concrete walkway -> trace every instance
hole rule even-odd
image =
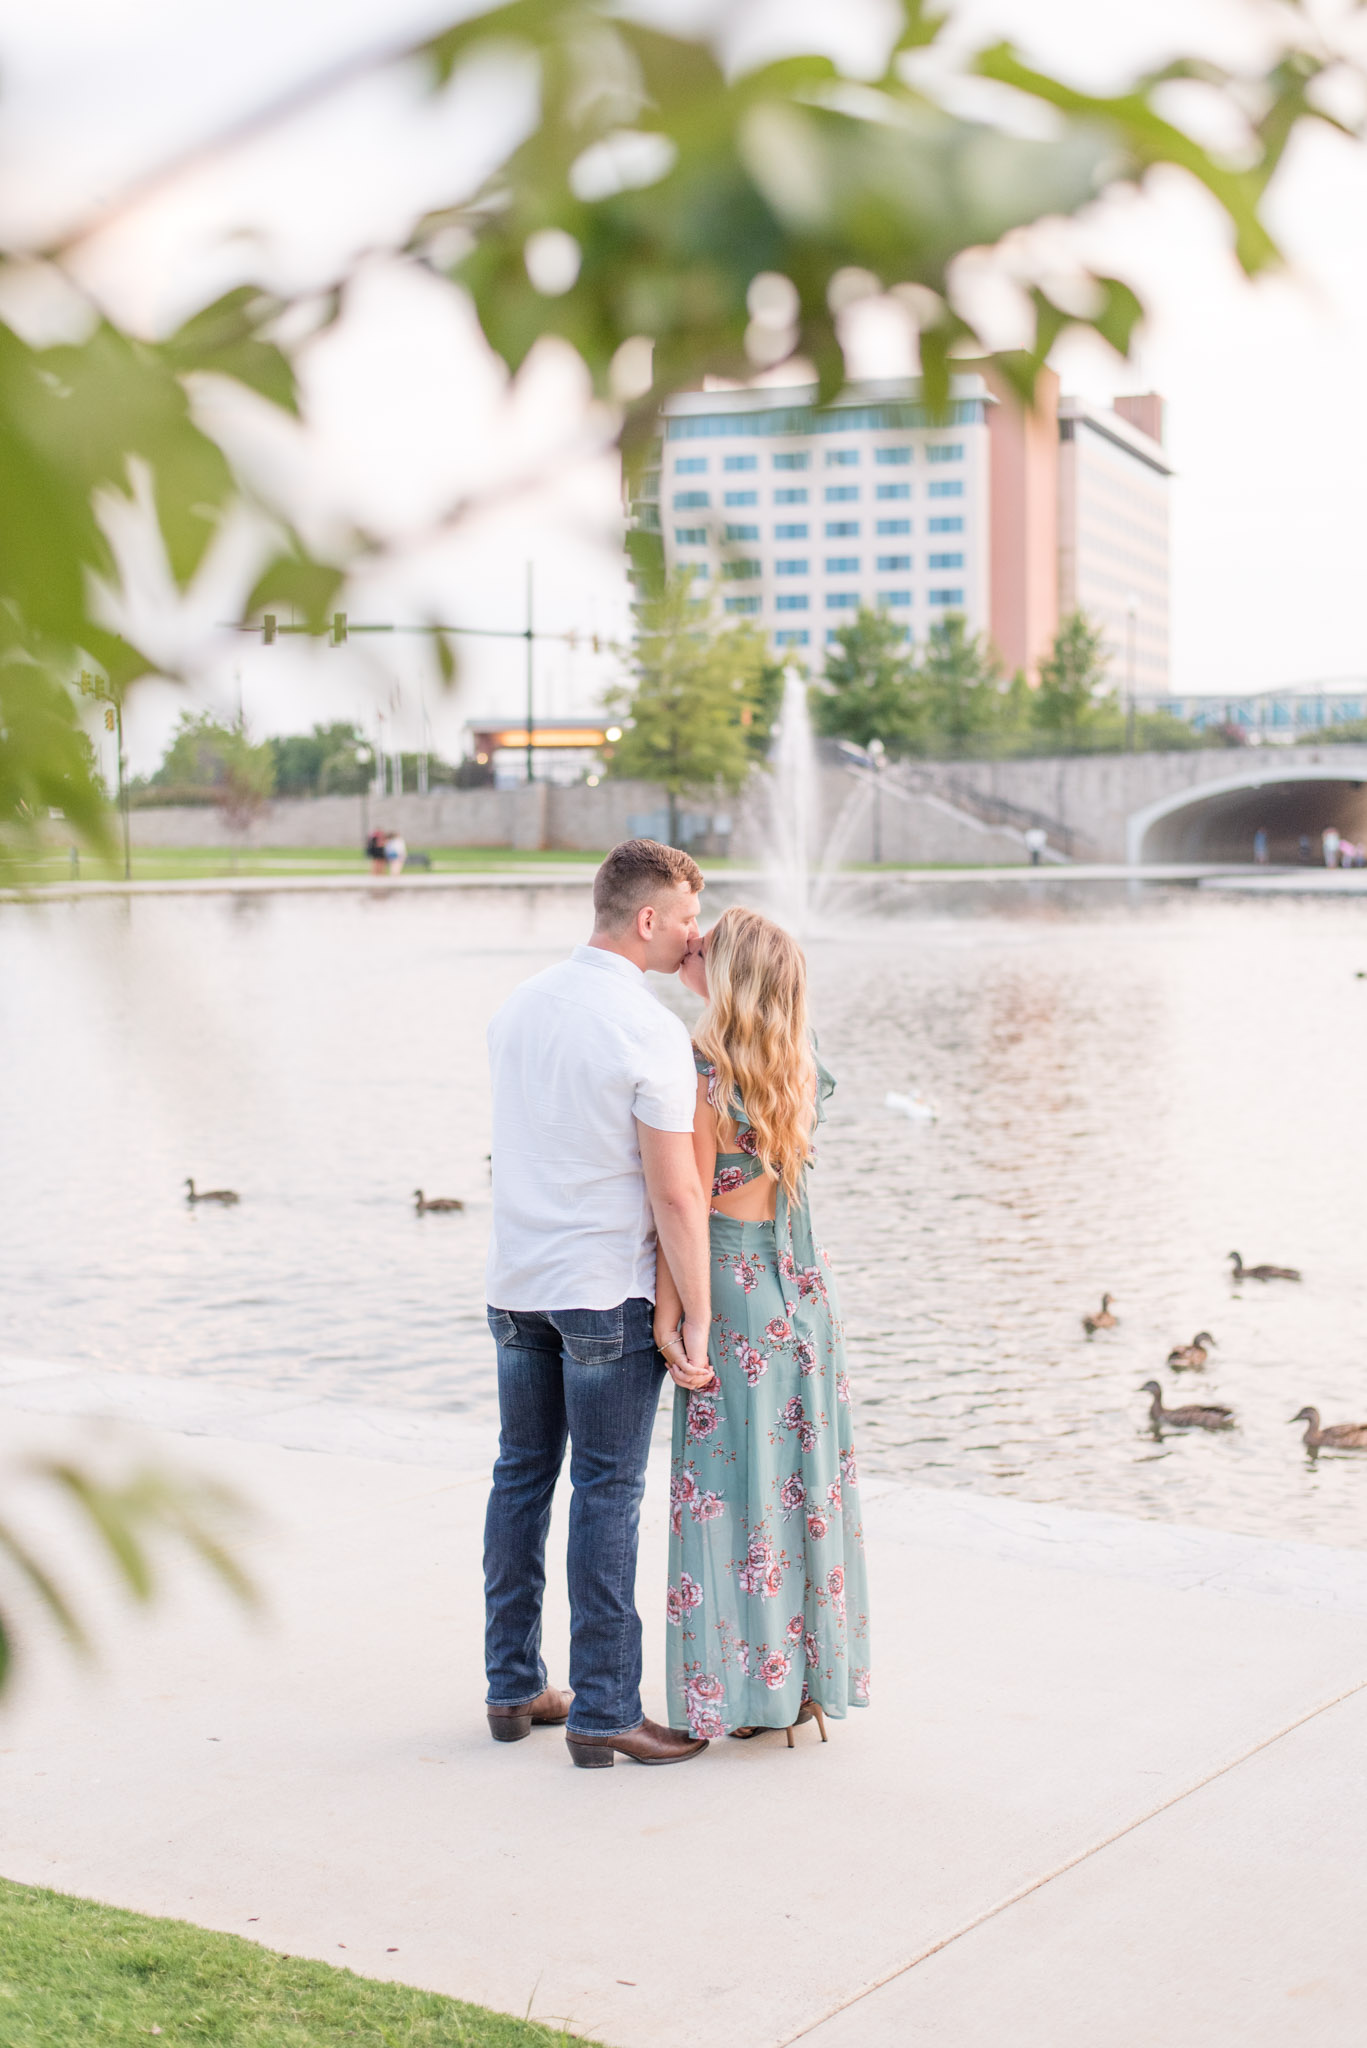
[[[34,1629],[28,1677],[0,1722],[0,1872],[534,2015],[623,2048],[889,2048],[922,2041],[944,2048],[1355,2048],[1361,2038],[1360,1937],[1367,1920],[1367,1556],[914,1487],[866,1485],[875,1607],[874,1706],[817,1736],[729,1745],[671,1771],[574,1772],[556,1731],[504,1748],[487,1741],[481,1712],[479,1538],[491,1444],[455,1417],[354,1409],[206,1383],[101,1375],[12,1359],[0,1363],[0,1428],[9,1458],[79,1440],[100,1455],[152,1455],[232,1480],[270,1519],[254,1551],[272,1619],[253,1626],[187,1572],[163,1610],[111,1632],[92,1680]],[[655,1472],[643,1538],[649,1710],[662,1717],[664,1486]],[[563,1677],[565,1622],[555,1574],[548,1652]]]

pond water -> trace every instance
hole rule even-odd
[[[1350,1545],[1367,1534],[1367,1457],[1306,1457],[1288,1417],[1311,1401],[1331,1420],[1367,1420],[1367,1199],[1361,1162],[1367,1088],[1367,922],[1351,902],[1231,900],[1178,889],[1086,886],[1047,876],[999,884],[851,884],[808,947],[822,1050],[840,1080],[814,1183],[814,1205],[844,1299],[865,1469],[1035,1499]],[[111,899],[0,906],[0,1349],[144,1372],[246,1379],[312,1395],[491,1415],[495,1401],[481,1285],[488,1212],[485,1020],[507,991],[583,935],[587,889],[530,887],[422,894]],[[1226,1436],[1153,1440],[1139,1383],[1163,1378],[1169,1402],[1212,1397],[1235,1405],[1241,1427]],[[1231,1286],[1224,1256],[1236,1245],[1246,1257],[1304,1267],[1303,1286]],[[1206,1372],[1173,1379],[1162,1360],[1203,1326],[1218,1339]],[[184,1175],[241,1190],[237,1209],[188,1208]],[[920,1091],[939,1105],[937,1122],[913,1122],[885,1107],[886,1093]],[[416,1186],[465,1199],[464,1215],[415,1216]],[[1087,1341],[1080,1320],[1110,1290],[1120,1326]],[[675,983],[660,987],[687,1017],[693,1005]]]

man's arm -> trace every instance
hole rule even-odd
[[[682,1385],[702,1386],[713,1377],[707,1353],[710,1318],[710,1273],[706,1198],[698,1175],[692,1133],[662,1131],[636,1120],[642,1163],[660,1246],[682,1305],[682,1336],[688,1366],[672,1369],[674,1378]]]

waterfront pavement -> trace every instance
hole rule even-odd
[[[26,1506],[103,1615],[99,1666],[83,1671],[34,1622],[22,1638],[28,1668],[0,1719],[0,1875],[250,1936],[270,1946],[555,2021],[619,2048],[886,2048],[925,2041],[939,2048],[1347,2048],[1362,2038],[1359,1954],[1367,1910],[1367,1556],[877,1480],[865,1484],[875,1610],[874,1705],[830,1729],[713,1748],[681,1768],[577,1773],[556,1730],[508,1747],[488,1742],[481,1708],[479,1548],[490,1434],[457,1416],[356,1408],[212,1382],[102,1373],[15,1358],[0,1360],[0,1427],[8,1509],[15,1463],[43,1451],[168,1462],[232,1482],[264,1517],[250,1551],[270,1612],[252,1623],[188,1569],[153,1613],[119,1620],[98,1572],[37,1495]],[[654,1469],[642,1536],[648,1711],[662,1717],[664,1482]],[[565,1601],[557,1565],[547,1627],[553,1677],[565,1677]]]

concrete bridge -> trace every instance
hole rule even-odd
[[[1130,755],[1069,756],[995,762],[930,764],[932,783],[943,799],[990,823],[995,806],[1008,829],[1029,813],[1049,832],[1051,844],[1072,857],[1134,863],[1251,859],[1255,831],[1266,828],[1272,861],[1296,861],[1302,836],[1309,837],[1318,858],[1320,832],[1330,824],[1356,843],[1367,841],[1367,745],[1326,745],[1314,747],[1260,747]]]

